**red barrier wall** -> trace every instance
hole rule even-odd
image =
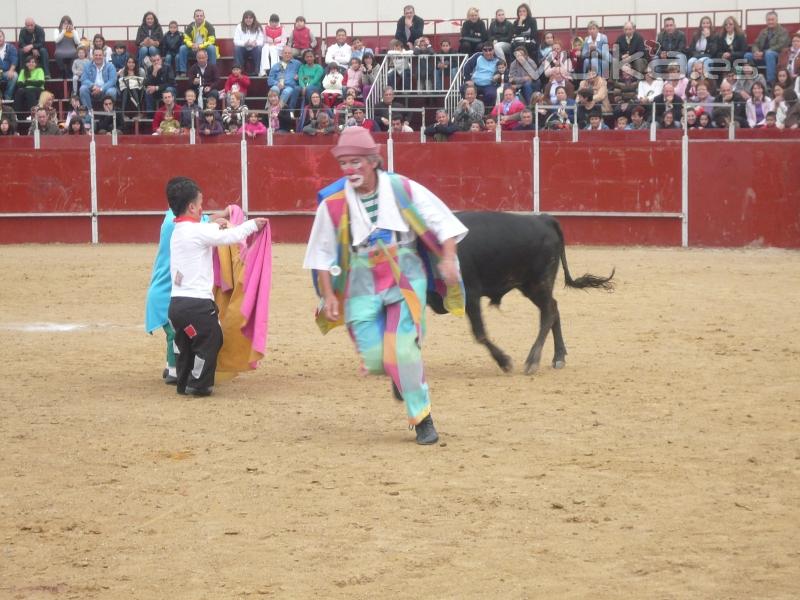
[[[699,139],[689,144],[689,239],[691,245],[736,246],[755,244],[800,248],[800,173],[787,158],[796,155],[800,140],[790,135],[771,141]],[[561,133],[543,135],[540,142],[540,207],[543,212],[592,212],[681,213],[681,142],[662,139],[653,144],[643,136],[627,136],[618,132],[581,133],[579,144],[570,143]],[[170,177],[181,174],[195,178],[204,190],[204,207],[210,210],[241,201],[241,149],[238,139],[226,138],[223,142],[199,145],[156,143],[133,143],[136,138],[119,138],[126,143],[113,148],[108,137],[97,137],[97,181],[99,241],[106,242],[155,242],[165,205],[164,186]],[[88,139],[62,138],[43,141],[44,149],[33,151],[30,139],[18,138],[0,143],[0,179],[5,183],[0,198],[0,242],[91,242],[90,217],[2,217],[3,213],[56,212],[91,212],[91,196]],[[533,141],[529,132],[518,132],[497,143],[478,134],[463,134],[446,143],[422,143],[406,138],[394,145],[395,169],[429,187],[457,210],[531,211],[533,204]],[[250,212],[271,215],[275,241],[305,242],[312,220],[317,190],[340,176],[329,150],[336,138],[324,138],[302,146],[295,143],[268,147],[258,140],[248,145],[247,167]],[[681,218],[570,215],[559,217],[571,243],[680,245]],[[125,215],[133,211],[150,211],[153,215]]]

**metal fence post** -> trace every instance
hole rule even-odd
[[[247,214],[249,210],[248,176],[248,149],[246,140],[243,138],[240,143],[241,178],[241,194],[242,210]]]
[[[93,134],[89,145],[90,153],[90,182],[91,204],[91,224],[92,244],[96,244],[99,242],[98,219],[98,204],[97,181],[96,146],[94,135]]]

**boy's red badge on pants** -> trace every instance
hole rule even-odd
[[[192,339],[197,335],[197,332],[194,326],[191,324],[184,328],[184,331],[189,338]]]

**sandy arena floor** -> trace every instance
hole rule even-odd
[[[465,320],[430,315],[425,359],[442,443],[418,448],[385,379],[357,376],[352,346],[342,330],[322,338],[311,319],[315,303],[300,246],[276,246],[269,353],[260,370],[219,386],[211,399],[187,400],[162,383],[163,335],[147,336],[142,327],[144,298],[155,246],[5,246],[1,247],[0,332],[0,598],[154,599],[301,598],[797,598],[800,594],[800,253],[775,250],[702,250],[570,247],[567,251],[572,274],[618,272],[616,293],[556,289],[569,353],[567,368],[526,377],[519,371],[538,327],[538,312],[518,293],[486,316],[491,337],[516,360],[514,374],[502,375],[483,348],[473,343]],[[33,323],[72,325],[59,332]],[[543,365],[549,364],[553,344],[549,339]]]

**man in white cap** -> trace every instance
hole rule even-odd
[[[321,302],[316,321],[324,333],[337,325],[346,324],[361,359],[363,372],[390,375],[396,398],[404,400],[409,422],[416,428],[416,443],[427,445],[437,443],[438,436],[431,417],[430,398],[421,357],[427,289],[430,280],[445,300],[446,309],[455,314],[463,314],[463,293],[455,247],[468,230],[441,200],[420,184],[398,175],[385,173],[377,145],[366,128],[357,127],[344,129],[333,152],[344,176],[318,193],[318,206],[303,266],[315,270],[315,281]]]

